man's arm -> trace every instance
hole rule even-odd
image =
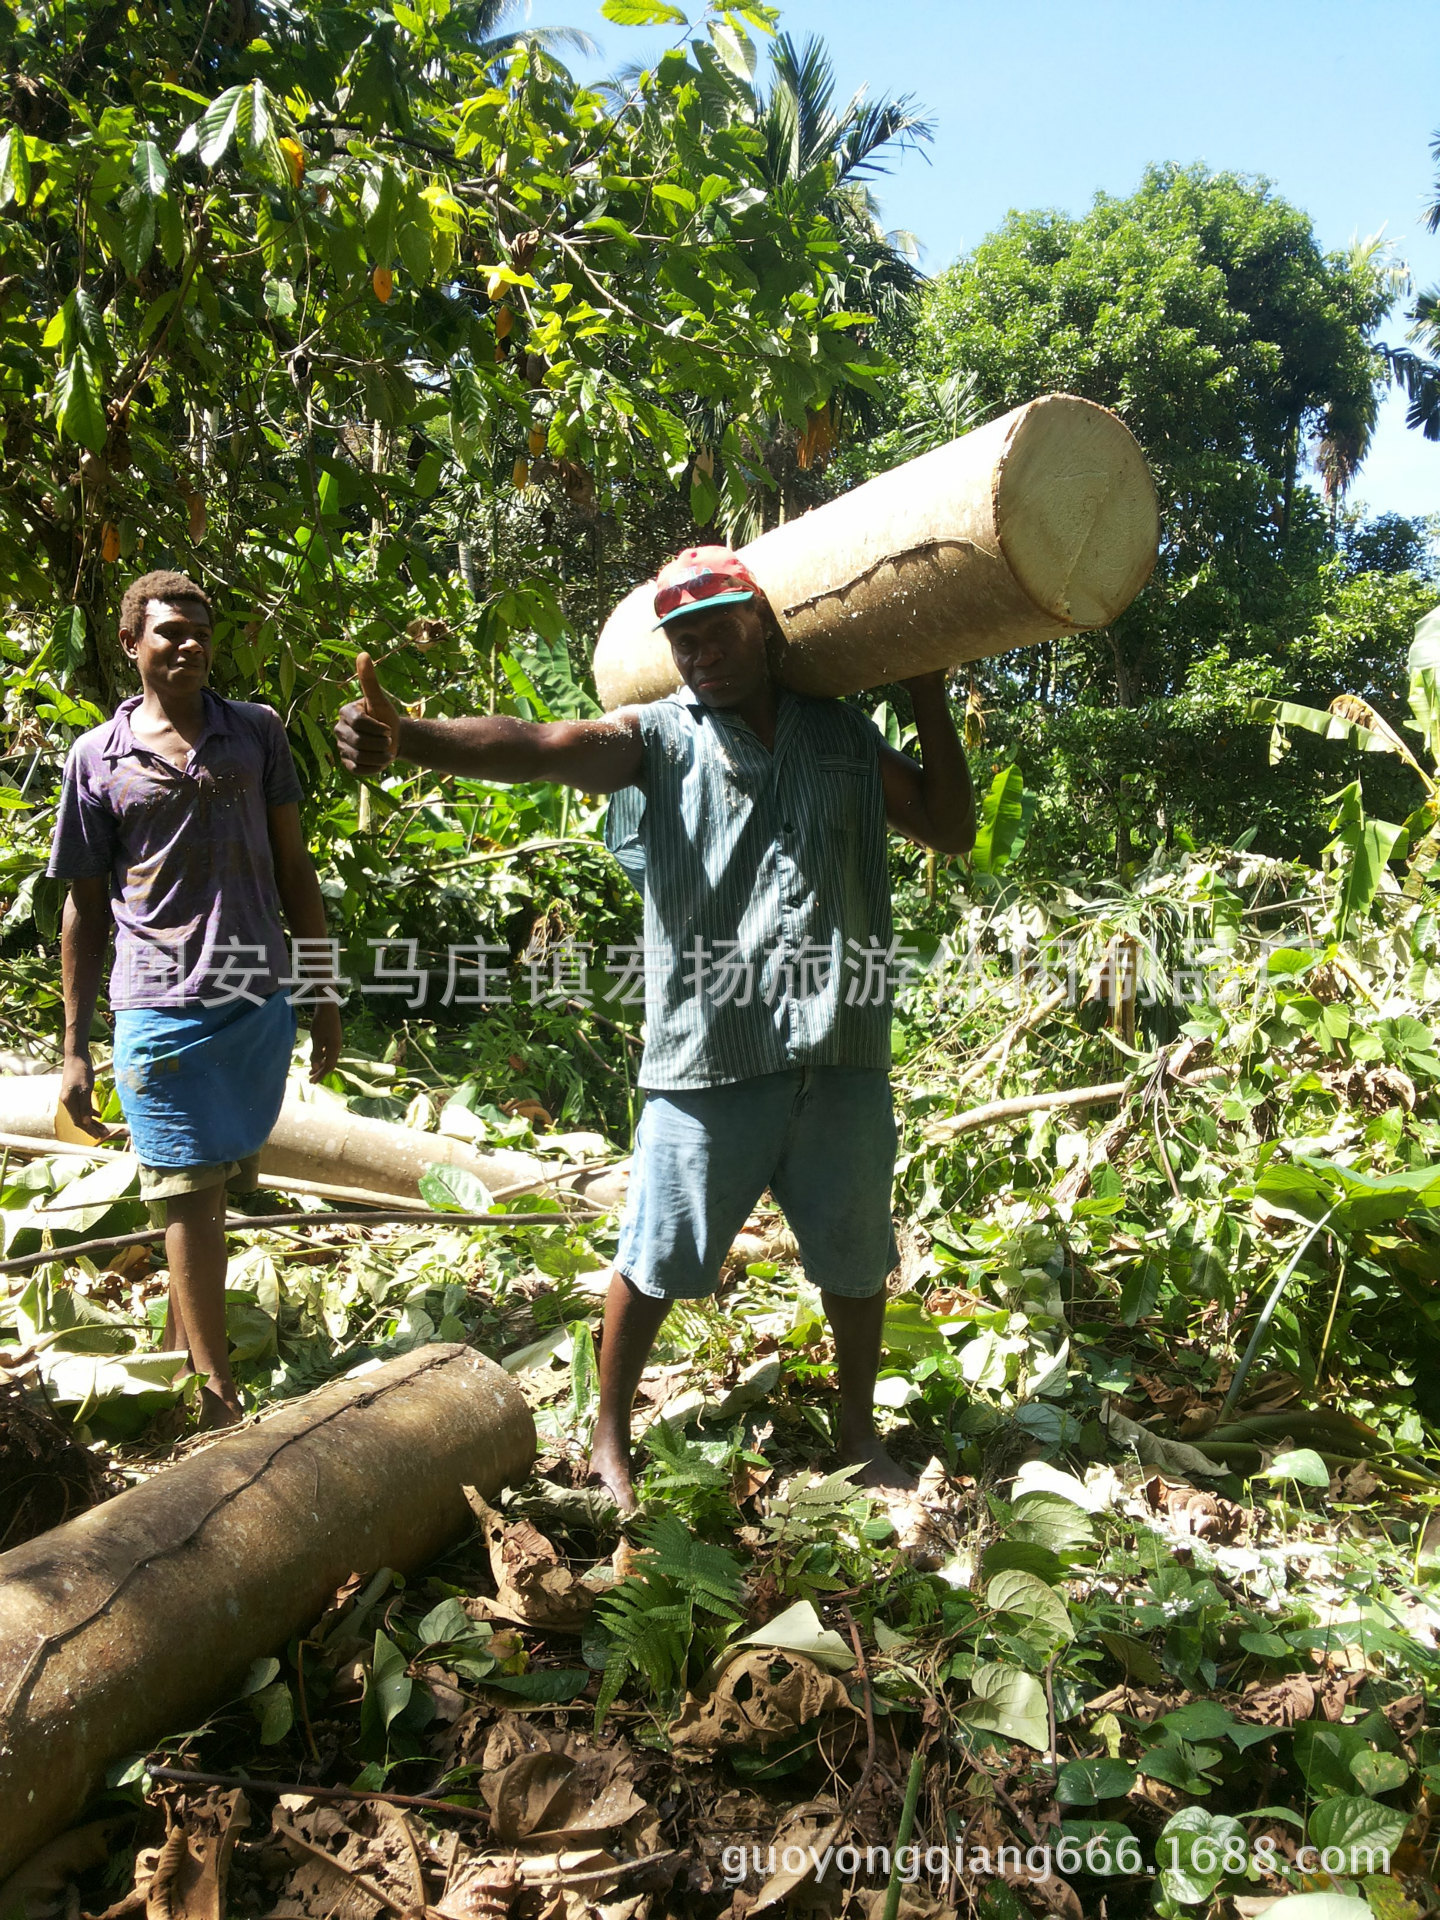
[[[326,941],[327,929],[323,898],[302,830],[298,803],[293,802],[267,808],[267,821],[277,887],[289,932],[295,940]],[[318,1081],[333,1070],[338,1060],[343,1036],[339,1007],[335,1003],[317,999],[311,1006],[311,1081]],[[321,969],[311,968],[317,979]]]
[[[94,1075],[90,1054],[90,1037],[111,926],[110,883],[108,875],[71,879],[62,917],[61,942],[63,996],[65,1020],[60,1101],[81,1131],[99,1133],[92,1106]]]
[[[880,748],[880,763],[889,825],[899,832],[925,846],[946,854],[967,853],[974,844],[976,827],[973,789],[968,766],[946,695],[944,672],[935,672],[904,682],[911,694],[922,765],[886,746]]]
[[[364,699],[342,707],[335,728],[341,761],[350,772],[375,773],[399,758],[438,772],[501,782],[547,781],[592,793],[609,793],[633,784],[640,774],[643,753],[637,716],[624,712],[595,721],[534,723],[500,715],[451,720],[417,720],[401,715],[382,690],[368,655],[358,655],[357,666]]]

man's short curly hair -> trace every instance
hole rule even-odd
[[[188,576],[172,570],[154,570],[137,579],[126,588],[121,603],[119,618],[120,631],[143,632],[148,604],[155,600],[169,603],[182,602],[198,602],[213,614],[212,602],[205,589]]]

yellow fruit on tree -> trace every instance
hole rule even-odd
[[[192,541],[199,542],[204,538],[207,527],[207,515],[204,497],[197,493],[193,493],[186,496],[189,535]]]
[[[539,425],[535,425],[530,428],[528,439],[528,450],[531,457],[535,458],[540,456],[544,453],[547,438],[545,429]]]
[[[516,459],[512,472],[513,483],[517,489],[524,490],[529,484],[529,466],[525,458],[521,456]]]
[[[304,150],[300,143],[290,138],[281,138],[279,145],[289,164],[293,185],[298,187],[304,174],[306,162]]]
[[[393,289],[393,274],[389,268],[382,266],[376,266],[372,275],[372,286],[377,299],[382,303],[389,302]]]
[[[111,522],[105,522],[102,529],[101,544],[102,559],[109,564],[120,558],[121,546],[119,528]]]
[[[487,291],[489,299],[493,302],[497,302],[503,299],[507,283],[504,273],[495,270],[487,278]]]
[[[507,305],[501,305],[496,315],[495,325],[497,339],[502,340],[506,339],[509,335],[513,326],[514,316],[513,310]]]

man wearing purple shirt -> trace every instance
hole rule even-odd
[[[279,1114],[295,1031],[294,1000],[313,1003],[311,1079],[319,1079],[336,1064],[341,1032],[322,897],[299,823],[300,790],[280,716],[267,706],[226,700],[208,689],[213,621],[205,592],[184,575],[149,573],[126,590],[121,609],[119,640],[139,672],[143,693],[122,703],[110,721],[79,737],[69,755],[48,872],[71,882],[61,931],[66,1026],[61,1101],[78,1127],[94,1132],[90,1035],[112,923],[117,947],[110,982],[116,1084],[140,1167],[140,1191],[165,1222],[170,1291],[165,1346],[186,1348],[194,1370],[209,1377],[201,1398],[205,1424],[229,1424],[243,1412],[228,1360],[224,1308],[226,1187],[255,1185],[260,1150]],[[295,943],[293,976],[281,914]]]

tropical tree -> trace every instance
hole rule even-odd
[[[573,79],[534,35],[494,36],[507,9],[434,0],[398,12],[281,3],[225,13],[193,3],[141,14],[123,41],[109,32],[110,9],[94,4],[0,14],[0,52],[12,73],[10,126],[0,139],[0,385],[6,465],[0,507],[0,590],[13,612],[17,699],[76,725],[122,684],[112,616],[121,575],[161,560],[182,561],[216,589],[230,670],[282,702],[303,750],[324,761],[324,719],[356,643],[392,645],[419,619],[432,652],[396,662],[412,691],[441,689],[518,636],[564,633],[567,584],[528,496],[616,511],[689,482],[697,517],[747,493],[754,452],[783,420],[799,433],[840,382],[864,377],[869,354],[832,294],[837,247],[818,192],[778,205],[767,189],[764,137],[728,88],[710,38],[667,52],[617,112]],[[764,7],[717,12],[716,37],[770,28]],[[697,396],[725,422],[701,448],[690,436]]]
[[[1123,866],[1177,832],[1228,838],[1237,817],[1258,825],[1261,844],[1279,850],[1320,836],[1324,779],[1309,758],[1264,775],[1264,738],[1247,718],[1250,697],[1328,698],[1322,663],[1384,707],[1403,700],[1405,640],[1434,594],[1411,574],[1360,578],[1334,554],[1339,488],[1356,470],[1384,368],[1373,336],[1394,294],[1392,263],[1376,242],[1333,256],[1320,249],[1308,218],[1260,180],[1175,166],[1151,168],[1130,198],[1103,196],[1078,220],[1050,211],[1018,213],[925,291],[918,357],[929,379],[973,375],[973,399],[987,418],[1046,391],[1068,390],[1116,409],[1139,437],[1163,499],[1163,550],[1151,585],[1111,629],[988,662],[979,677],[993,710],[992,740],[1020,762],[1043,800],[1028,846],[1030,857],[1092,863],[1099,844]],[[1307,481],[1308,457],[1328,459],[1336,505]],[[933,407],[918,388],[911,409],[918,424]]]
[[[1411,312],[1409,338],[1414,345],[1385,349],[1391,372],[1410,398],[1407,425],[1421,430],[1427,440],[1440,440],[1440,288],[1420,293]],[[1425,225],[1432,234],[1440,231],[1440,133],[1436,133],[1431,150],[1437,164],[1434,197],[1425,213]]]

